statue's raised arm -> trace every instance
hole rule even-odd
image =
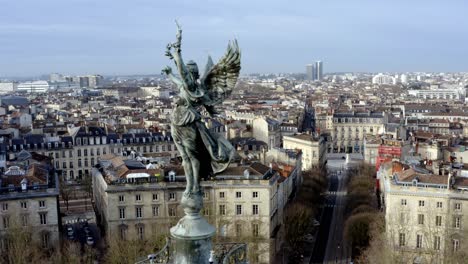
[[[176,20],[177,29],[176,38],[176,42],[167,44],[166,56],[167,56],[173,60],[176,66],[180,76],[182,84],[184,88],[190,91],[195,90],[196,81],[190,73],[182,58],[181,52],[182,30],[180,26]],[[170,50],[174,49],[173,54]]]

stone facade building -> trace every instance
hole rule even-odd
[[[333,116],[333,129],[331,130],[332,142],[329,143],[328,152],[339,153],[363,153],[364,149],[364,140],[367,135],[377,135],[383,133],[384,129],[384,114],[381,112],[353,112],[349,113],[335,113]]]
[[[326,143],[324,137],[314,138],[308,134],[300,134],[292,136],[283,136],[283,147],[286,149],[298,149],[302,151],[302,171],[307,170],[313,168],[320,168],[324,166],[326,161]]]
[[[44,248],[50,248],[57,247],[60,239],[59,230],[60,223],[58,199],[59,195],[58,178],[53,168],[51,161],[48,157],[34,152],[28,155],[21,155],[17,159],[14,166],[10,166],[2,175],[0,179],[0,234],[1,250],[8,250],[8,235],[13,235],[18,228],[22,230],[31,231],[32,242],[37,244]]]
[[[464,177],[465,173],[460,170],[450,170],[450,166],[446,166],[442,171],[441,175],[431,173],[426,170],[415,167],[411,168],[398,162],[387,162],[381,166],[377,176],[379,178],[382,192],[381,201],[385,211],[386,233],[390,248],[394,250],[409,262],[420,261],[419,263],[444,263],[444,259],[448,258],[466,243],[466,229],[468,222],[464,214],[468,211],[468,196],[466,192],[468,188],[468,178]]]
[[[290,160],[294,166],[275,162],[274,169],[257,162],[249,165],[229,167],[214,178],[200,182],[204,191],[204,204],[203,215],[217,230],[217,236],[221,239],[243,242],[255,240],[255,247],[258,251],[255,257],[255,263],[269,263],[273,255],[280,249],[283,233],[283,212],[287,202],[294,194],[301,182],[300,163],[300,154],[295,151]],[[106,234],[118,236],[123,239],[145,239],[155,234],[168,235],[169,228],[175,225],[184,214],[182,208],[179,204],[185,189],[185,179],[183,170],[179,167],[160,169],[133,170],[128,168],[120,157],[114,156],[100,161],[101,168],[93,170],[93,191],[97,216],[100,222],[104,227]]]
[[[169,133],[127,133],[121,134],[111,133],[107,133],[105,129],[100,127],[78,127],[70,129],[68,134],[63,136],[49,137],[42,135],[27,135],[21,138],[13,138],[7,145],[7,151],[9,151],[12,159],[18,153],[22,151],[34,151],[52,158],[56,170],[67,180],[81,179],[85,176],[89,176],[94,165],[96,165],[100,156],[108,154],[115,154],[125,156],[132,156],[159,153],[168,153],[172,159],[176,157],[178,153]]]

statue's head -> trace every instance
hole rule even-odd
[[[194,80],[198,80],[199,76],[199,72],[197,64],[192,60],[190,60],[186,65],[186,66],[188,70],[192,76]]]

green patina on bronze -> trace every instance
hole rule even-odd
[[[200,177],[209,177],[226,169],[235,152],[230,143],[222,137],[215,134],[211,134],[201,120],[202,116],[200,110],[204,108],[212,118],[218,115],[214,107],[224,101],[231,93],[237,81],[239,75],[241,54],[236,40],[229,43],[226,53],[215,65],[209,56],[204,74],[200,77],[197,64],[191,60],[185,65],[181,55],[181,48],[182,30],[178,24],[176,42],[168,44],[166,54],[174,62],[180,77],[175,77],[168,65],[163,71],[177,87],[179,92],[171,119],[171,130],[177,148],[181,155],[187,181],[185,196],[189,196],[200,193]]]

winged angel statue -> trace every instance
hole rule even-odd
[[[225,170],[234,156],[235,151],[231,144],[224,138],[215,134],[211,134],[203,122],[201,112],[204,108],[211,118],[219,116],[214,107],[219,104],[230,95],[237,81],[239,75],[241,54],[236,40],[229,43],[225,54],[215,66],[209,56],[205,72],[200,78],[197,64],[193,60],[184,65],[181,54],[181,48],[182,30],[177,23],[176,42],[167,45],[166,56],[173,60],[178,71],[179,77],[174,76],[171,69],[168,65],[163,71],[177,87],[179,91],[172,114],[171,126],[172,134],[175,144],[182,157],[187,183],[184,196],[189,197],[194,194],[201,195],[200,177],[207,177]]]

